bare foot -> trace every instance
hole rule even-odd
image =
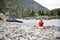
[[[50,28],[52,26],[47,26],[47,28]]]

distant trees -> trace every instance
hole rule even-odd
[[[48,15],[46,16],[60,16],[60,8],[58,8],[56,9],[50,10],[45,13],[44,11],[38,11],[38,14],[42,16],[46,15],[44,16]]]
[[[54,13],[51,11],[50,10],[50,15],[54,16]]]
[[[58,16],[56,15],[60,16],[60,8],[56,9],[54,9],[49,11],[48,14],[51,16]]]
[[[38,14],[39,15],[41,15],[41,11],[39,9]]]
[[[45,15],[44,11],[40,11],[39,9],[38,14],[38,15],[42,15],[41,16]]]
[[[53,11],[49,11],[48,14],[48,16],[55,16],[55,13]]]
[[[33,10],[30,14],[30,16],[35,16],[35,12]]]
[[[57,10],[57,15],[60,16],[60,9]]]
[[[43,16],[45,15],[46,16],[60,16],[60,8],[56,9],[50,10],[45,13],[46,12],[39,10],[38,12],[39,17],[40,15]]]
[[[59,16],[60,16],[60,11],[56,14]]]
[[[8,8],[6,6],[6,1],[4,0],[0,0],[0,12],[4,13],[5,15],[6,10],[4,9]]]

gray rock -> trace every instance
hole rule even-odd
[[[44,29],[35,27],[31,27],[31,25],[29,26],[17,23],[7,22],[2,23],[4,22],[2,22],[1,26],[3,27],[0,27],[0,39],[2,40],[8,40],[6,39],[11,40],[53,40],[54,38],[54,34],[56,30],[52,29]],[[1,22],[0,21],[0,23],[1,23]],[[3,26],[3,24],[4,24],[4,25]],[[2,39],[2,38],[3,38],[4,39]]]

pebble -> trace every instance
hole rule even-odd
[[[34,27],[33,27],[30,25],[31,26],[27,25],[23,25],[23,23],[21,24],[22,23],[9,22],[0,22],[0,40],[53,40],[54,38],[54,34],[56,30],[52,29],[45,29]],[[53,35],[53,36],[52,37],[52,35]]]

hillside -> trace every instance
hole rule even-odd
[[[1,11],[3,11],[4,13],[9,12],[11,15],[10,16],[16,16],[17,17],[18,15],[20,15],[19,17],[21,17],[22,14],[25,14],[34,11],[35,13],[38,12],[40,10],[45,12],[48,11],[48,9],[44,7],[33,0],[0,0],[0,2],[1,4],[0,5],[1,7],[0,8]],[[17,16],[16,16],[17,15]]]

